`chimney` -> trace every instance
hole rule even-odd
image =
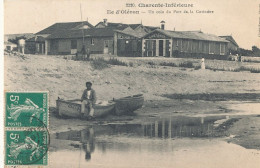
[[[107,18],[103,19],[103,22],[106,27],[107,25],[107,19],[105,19]]]
[[[160,24],[161,22],[161,29],[164,30],[165,28],[165,21],[161,21]]]

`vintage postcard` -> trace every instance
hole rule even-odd
[[[57,168],[61,167],[76,168],[86,167],[95,168],[173,168],[259,168],[260,160],[260,0],[242,1],[238,0],[130,0],[3,0],[4,29],[2,50],[4,76],[3,107],[3,166],[8,167],[44,167]]]

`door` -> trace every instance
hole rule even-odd
[[[159,56],[163,56],[163,40],[159,40]]]
[[[156,41],[154,40],[146,40],[146,56],[155,56],[156,46]]]
[[[106,40],[104,42],[104,54],[108,54],[108,50],[109,42],[110,41]]]
[[[126,40],[125,43],[126,43],[125,46],[125,56],[132,56],[132,41],[130,40]]]

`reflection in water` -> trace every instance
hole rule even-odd
[[[169,139],[191,137],[203,138],[208,137],[221,136],[225,135],[225,132],[220,132],[215,129],[214,122],[216,121],[220,121],[226,118],[225,116],[211,117],[202,117],[198,118],[186,117],[178,117],[166,119],[161,119],[145,123],[137,124],[118,124],[98,125],[92,126],[80,131],[72,131],[57,133],[55,138],[66,140],[78,141],[82,144],[80,148],[84,149],[85,153],[85,159],[90,161],[91,157],[91,153],[93,153],[95,149],[95,137],[105,137],[103,136],[112,137],[116,137],[120,138],[124,137],[129,138],[142,138]],[[109,145],[111,147],[111,143],[109,144],[107,143],[107,139],[103,138],[103,140],[97,143],[104,153]],[[127,149],[126,145],[121,143],[122,144],[117,144],[121,151],[122,150]],[[79,148],[77,144],[74,148]]]
[[[186,117],[181,117],[165,119],[162,119],[151,122],[139,124],[115,124],[103,126],[104,134],[116,135],[120,135],[125,134],[129,136],[147,137],[151,138],[155,138],[170,139],[178,137],[202,137],[221,136],[225,135],[225,132],[219,132],[215,129],[214,124],[215,120],[225,119],[224,115],[219,117],[202,117],[198,118]]]
[[[92,126],[80,131],[72,131],[57,133],[56,138],[61,144],[65,142],[60,140],[70,140],[68,144],[76,148],[76,150],[67,149],[63,146],[55,151],[50,152],[50,158],[53,159],[53,167],[130,167],[163,167],[188,167],[232,167],[235,161],[241,167],[246,166],[250,163],[250,167],[257,167],[258,163],[255,162],[260,156],[239,146],[221,141],[217,139],[207,138],[208,137],[224,135],[217,132],[213,124],[218,121],[229,118],[224,116],[216,117],[193,118],[187,117],[174,117],[167,119],[162,119],[136,124],[118,124],[98,125]],[[84,150],[84,155],[81,154]]]
[[[87,160],[87,161],[91,159],[91,153],[93,153],[95,149],[95,142],[94,138],[95,138],[94,134],[94,130],[93,127],[92,127],[79,131],[72,131],[60,133],[57,133],[56,136],[57,139],[62,139],[76,141],[80,141],[82,145],[80,146],[85,151],[85,160]],[[79,146],[75,145],[73,146],[76,148],[80,147]]]

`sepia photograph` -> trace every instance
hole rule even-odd
[[[3,87],[1,95],[3,97],[2,118],[3,166],[9,168],[13,167],[84,168],[207,168],[259,168],[260,162],[260,0],[243,1],[239,0],[125,0],[3,0],[3,22],[2,47]]]

